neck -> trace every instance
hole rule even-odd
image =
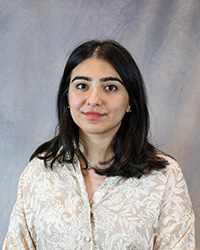
[[[110,159],[112,156],[112,152],[107,151],[108,148],[112,139],[112,137],[104,137],[101,135],[91,135],[80,133],[80,137],[83,142],[83,143],[85,146],[85,150],[83,150],[84,153],[87,159],[91,166],[99,166],[99,162],[101,162]]]

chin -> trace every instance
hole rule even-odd
[[[88,130],[82,130],[83,133],[91,134],[95,134],[93,135],[98,134],[103,134],[107,132],[103,130],[94,130],[90,129],[92,130],[86,129]]]

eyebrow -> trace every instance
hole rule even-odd
[[[117,81],[121,83],[122,85],[123,83],[119,78],[115,77],[104,77],[106,78],[101,78],[100,81],[101,82],[113,81]]]
[[[73,78],[72,82],[74,82],[76,80],[81,80],[92,81],[92,78],[85,76],[77,76]]]
[[[101,78],[100,81],[101,82],[113,81],[117,81],[121,83],[122,85],[123,83],[119,78],[115,77],[103,77],[105,78]],[[92,81],[92,78],[85,76],[77,76],[73,78],[72,82],[74,82],[76,80],[81,80]]]

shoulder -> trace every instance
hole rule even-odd
[[[25,187],[34,185],[35,182],[41,180],[46,172],[51,171],[46,168],[43,160],[39,159],[36,157],[30,161],[25,168],[22,173],[20,177],[19,184],[21,186]]]
[[[173,174],[179,174],[181,173],[182,175],[182,171],[180,166],[178,162],[171,156],[163,153],[159,153],[159,157],[160,157],[166,161],[167,163],[166,167],[160,170],[162,174],[166,176],[167,177],[168,177]]]
[[[173,188],[173,187],[184,186],[184,189],[187,189],[183,173],[181,167],[177,161],[172,157],[166,154],[162,153],[161,152],[159,156],[163,158],[168,163],[165,168],[162,169],[154,172],[156,173],[152,174],[157,177],[161,180],[162,180],[166,190],[170,187]]]
[[[60,185],[59,183],[66,180],[70,178],[74,169],[73,164],[67,164],[59,163],[57,160],[54,164],[54,168],[52,170],[48,165],[46,166],[43,159],[38,159],[40,158],[34,157],[28,164],[22,173],[20,179],[20,185],[24,187],[29,189],[43,186],[54,185]],[[51,163],[46,163],[49,164]]]
[[[183,178],[183,176],[182,171],[177,161],[171,157],[163,153],[159,153],[158,157],[160,157],[168,163],[165,168],[153,170],[149,173],[144,175],[139,178],[132,177],[127,179],[125,182],[128,186],[137,185],[137,186],[150,192],[154,192],[157,193],[159,189],[161,191],[160,192],[164,194],[165,190],[166,190],[168,185],[171,185],[172,180],[184,179]]]
[[[39,159],[39,158],[36,157],[32,159],[27,165],[22,174],[22,175],[26,175],[39,174],[47,170],[46,166],[45,168],[44,160]]]
[[[175,202],[175,198],[180,197],[185,201],[183,202],[191,203],[190,200],[188,189],[182,170],[180,166],[176,160],[169,156],[165,155],[162,156],[168,161],[168,166],[167,164],[166,168],[161,170],[161,175],[163,175],[165,180],[165,196],[169,198],[167,198],[168,201],[170,196],[172,198],[172,202]]]
[[[185,180],[180,166],[178,162],[172,157],[163,153],[159,153],[159,157],[163,159],[168,163],[165,168],[158,170],[154,170],[150,173],[147,175],[142,176],[140,181],[144,184],[147,185],[147,184],[156,190],[161,190],[165,193],[170,187],[172,188],[179,185],[181,182],[181,186],[186,186],[185,184]]]

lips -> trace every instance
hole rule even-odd
[[[97,112],[86,112],[84,113],[87,118],[93,120],[99,119],[105,115]]]

